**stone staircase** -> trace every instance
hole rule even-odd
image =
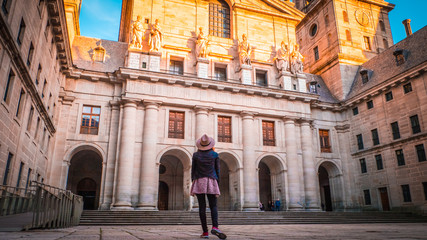
[[[427,217],[423,217],[409,213],[383,212],[250,212],[228,211],[219,211],[219,223],[222,225],[254,225],[277,224],[347,224],[370,223],[408,223],[427,222]],[[154,212],[138,211],[106,211],[88,210],[83,212],[79,225],[195,225],[200,224],[199,219],[198,212],[192,211],[158,211]],[[210,223],[210,213],[207,212],[208,223]]]

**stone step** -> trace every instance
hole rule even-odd
[[[384,212],[243,212],[219,211],[219,222],[223,225],[228,225],[279,224],[307,224],[362,223],[398,223],[421,222],[427,222],[427,218],[418,216],[408,213]],[[199,224],[198,212],[192,211],[159,211],[155,212],[133,211],[84,211],[81,218],[80,225],[195,225]],[[210,215],[207,211],[208,222],[210,222]]]

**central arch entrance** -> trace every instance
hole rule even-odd
[[[190,182],[183,179],[191,179],[190,174],[190,160],[187,154],[185,154],[181,149],[173,149],[165,152],[160,158],[159,175],[158,200],[158,210],[181,210],[188,209],[190,205],[189,186],[187,186]]]
[[[258,179],[259,187],[258,185],[259,200],[264,206],[264,210],[272,210],[270,203],[275,203],[278,199],[280,202],[280,210],[286,209],[285,198],[285,180],[284,170],[283,166],[278,158],[274,156],[266,156],[261,159],[258,165]]]
[[[327,211],[334,211],[342,209],[344,205],[343,200],[343,183],[342,174],[340,174],[339,168],[332,162],[326,161],[321,164],[318,169],[319,184],[321,203],[322,210]]]
[[[76,194],[83,196],[84,206],[84,210],[93,210],[98,209],[99,205],[100,187],[101,183],[102,167],[102,159],[100,155],[96,152],[92,150],[82,150],[74,154],[72,158],[71,158],[67,181],[67,189]]]
[[[228,152],[219,152],[219,158],[221,159],[220,164],[220,179],[219,186],[221,194],[218,199],[218,210],[225,211],[237,211],[241,210],[240,191],[240,178],[239,163],[236,157],[232,154]]]

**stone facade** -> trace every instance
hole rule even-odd
[[[392,45],[388,13],[394,6],[382,1],[311,1],[307,6],[298,1],[227,2],[223,1],[136,1],[123,1],[119,38],[118,42],[79,36],[78,20],[80,1],[47,1],[49,13],[60,18],[50,21],[69,31],[53,31],[65,42],[56,44],[66,58],[55,61],[48,52],[35,51],[43,61],[54,61],[49,66],[60,65],[48,75],[59,81],[51,87],[54,101],[59,107],[51,121],[51,150],[44,158],[45,163],[33,163],[41,168],[49,184],[69,189],[84,196],[86,208],[122,210],[190,210],[198,207],[197,201],[190,196],[191,157],[195,149],[195,141],[204,133],[217,139],[216,149],[221,159],[221,172],[219,208],[225,210],[258,211],[258,203],[279,199],[282,203],[282,210],[324,210],[349,211],[365,209],[388,210],[408,210],[421,211],[425,209],[426,173],[425,162],[418,160],[426,141],[425,132],[426,106],[424,51],[417,51],[425,42],[426,27],[400,43],[384,50],[382,38]],[[282,41],[288,46],[290,56],[298,43],[304,59],[304,72],[291,73],[290,69],[277,70],[275,60]],[[1,124],[21,130],[21,135],[9,141],[2,137],[0,174],[5,173],[8,147],[28,141],[28,132],[10,112]],[[205,30],[209,51],[202,57],[196,54],[195,47],[200,27]],[[219,30],[208,21],[213,8],[229,14]],[[2,76],[8,76],[3,44],[15,43],[16,34],[9,39],[2,39]],[[243,34],[250,47],[249,61],[241,62]],[[134,43],[136,21],[143,29],[142,46]],[[392,139],[391,123],[398,121],[401,138]],[[402,149],[406,165],[397,166],[395,152]],[[370,52],[363,48],[365,35],[372,40]],[[150,44],[157,35],[161,45],[155,52]],[[371,137],[375,128],[379,136],[379,144],[373,145]],[[11,29],[18,29],[20,17],[7,24]],[[360,133],[365,144],[359,149],[356,137]],[[396,64],[398,53],[404,54],[405,62]],[[18,92],[15,87],[10,103],[17,102]],[[16,163],[10,172],[16,177],[20,164]],[[412,92],[403,93],[403,86],[411,83]],[[367,172],[361,173],[361,158],[366,164]],[[416,114],[420,130],[413,132]],[[3,127],[3,136],[16,132]],[[391,91],[394,99],[386,101],[385,94]],[[375,108],[367,110],[366,105],[371,99]],[[317,46],[319,60],[315,60],[313,49]],[[230,129],[225,139],[224,126]],[[349,13],[344,20],[343,10]],[[412,198],[408,201],[408,190]]]

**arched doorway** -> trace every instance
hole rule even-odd
[[[167,184],[165,182],[161,181],[159,182],[159,186],[158,195],[159,193],[158,200],[158,209],[161,210],[168,210],[169,196],[169,188]]]
[[[220,160],[220,177],[219,186],[221,195],[218,199],[217,206],[218,206],[218,210],[230,210],[233,208],[232,207],[230,199],[229,180],[229,169],[227,165],[224,161]]]
[[[96,197],[97,184],[96,183],[92,178],[85,178],[81,180],[80,180],[77,185],[77,194],[81,196],[83,196],[84,205],[83,209],[95,209]]]
[[[158,204],[159,210],[181,210],[188,209],[191,207],[189,190],[190,192],[191,181],[190,170],[191,172],[189,155],[180,149],[170,149],[161,155],[159,169],[159,181]],[[167,195],[167,198],[164,196]]]
[[[334,211],[343,209],[344,204],[343,203],[342,175],[341,175],[337,166],[333,163],[328,161],[322,163],[319,167],[318,171],[319,183],[320,194],[321,204],[322,210],[327,211]]]
[[[272,196],[271,187],[271,180],[270,171],[268,167],[265,163],[261,162],[259,164],[258,178],[259,176],[259,194],[260,202],[264,204],[266,210],[271,210],[271,206],[269,206],[269,203],[273,200]]]
[[[226,152],[219,152],[219,158],[221,159],[220,166],[220,180],[219,185],[221,194],[218,199],[218,210],[227,211],[240,211],[242,206],[240,196],[240,179],[239,162],[233,154]]]
[[[269,204],[270,202],[275,203],[278,199],[280,202],[280,210],[286,209],[285,198],[285,182],[284,169],[279,159],[273,156],[266,156],[261,159],[258,165],[258,186],[259,200],[264,206],[265,210],[272,210]]]
[[[84,209],[89,209],[91,210],[98,209],[99,203],[100,187],[101,183],[102,167],[102,159],[99,154],[92,150],[81,150],[75,154],[71,159],[68,173],[67,184],[67,190],[69,190],[76,194],[83,196],[84,204]]]

